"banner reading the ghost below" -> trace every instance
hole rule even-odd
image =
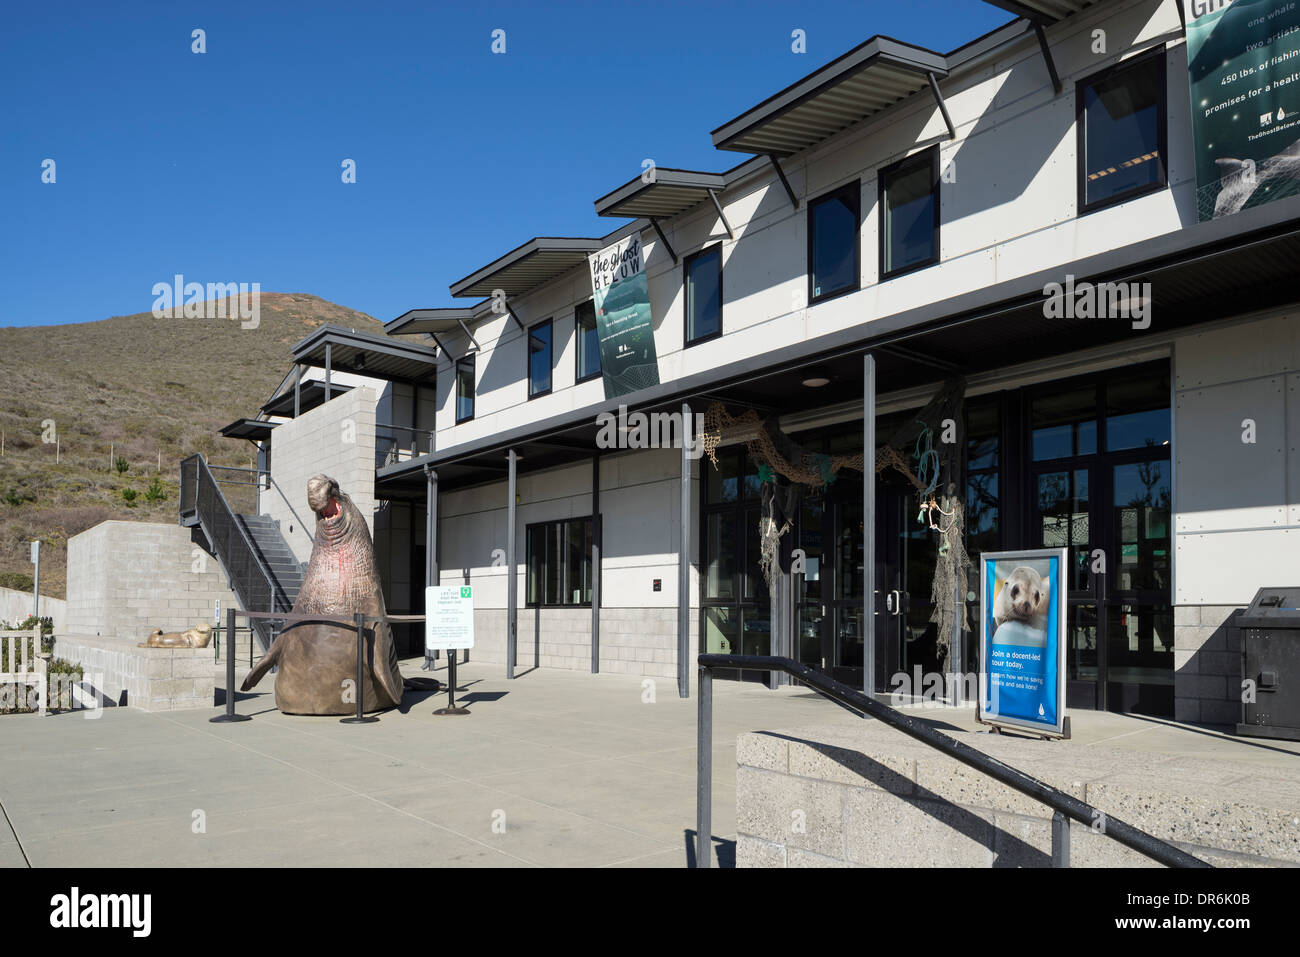
[[[1295,0],[1183,0],[1199,217],[1202,222],[1300,193],[1300,3]]]
[[[603,382],[607,399],[660,384],[653,326],[640,234],[634,234],[589,257]]]

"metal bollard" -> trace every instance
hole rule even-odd
[[[357,632],[356,696],[356,716],[341,719],[341,723],[350,724],[372,723],[380,721],[377,716],[365,716],[363,712],[364,708],[363,699],[364,693],[363,684],[364,646],[364,635],[365,615],[357,612],[354,616]]]
[[[454,649],[448,651],[449,682],[448,689],[449,699],[447,707],[437,709],[432,713],[436,715],[467,715],[471,713],[467,708],[457,706],[454,699],[456,688],[456,673],[457,653]]]
[[[250,716],[236,714],[235,709],[235,643],[233,639],[236,621],[236,611],[233,607],[228,609],[227,626],[226,671],[226,710],[224,714],[216,716],[209,720],[213,723],[219,723],[245,721],[251,720]]]
[[[1052,867],[1070,868],[1070,821],[1061,811],[1057,811],[1053,814],[1052,823]]]
[[[712,671],[708,668],[702,667],[698,668],[697,772],[697,821],[696,868],[710,868],[712,864],[711,828],[712,716],[711,692],[712,688]]]

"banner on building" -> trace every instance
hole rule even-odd
[[[474,645],[473,587],[466,585],[447,586],[425,586],[425,646],[427,652],[471,649]]]
[[[1067,548],[981,554],[980,718],[983,722],[1024,728],[1047,734],[1065,734],[1066,594],[1064,575],[1067,559]]]
[[[634,234],[589,257],[602,373],[606,398],[613,398],[660,383],[647,279],[644,266],[643,249],[639,234]]]
[[[1295,0],[1183,0],[1199,218],[1202,222],[1300,193],[1300,3]]]

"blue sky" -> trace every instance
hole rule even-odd
[[[451,305],[447,285],[535,235],[600,236],[623,222],[595,217],[592,200],[639,174],[645,157],[662,166],[724,171],[747,157],[713,150],[709,131],[878,32],[946,52],[1012,19],[981,0],[735,3],[717,0],[580,3],[184,2],[6,3],[0,18],[0,259],[5,290],[0,326],[79,322],[150,310],[153,284],[179,273],[196,282],[260,282],[263,292],[308,292],[388,321],[412,307]],[[790,52],[794,29],[806,31],[807,54]],[[505,29],[506,54],[491,53],[492,30]],[[343,160],[356,161],[357,183],[341,183]],[[206,31],[206,54],[190,52],[195,28]],[[42,162],[54,159],[56,183],[42,183]]]

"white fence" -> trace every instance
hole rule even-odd
[[[29,697],[28,686],[36,686],[39,715],[47,714],[47,655],[42,652],[40,627],[27,631],[0,631],[0,712],[24,706]],[[7,707],[6,697],[13,703]]]

